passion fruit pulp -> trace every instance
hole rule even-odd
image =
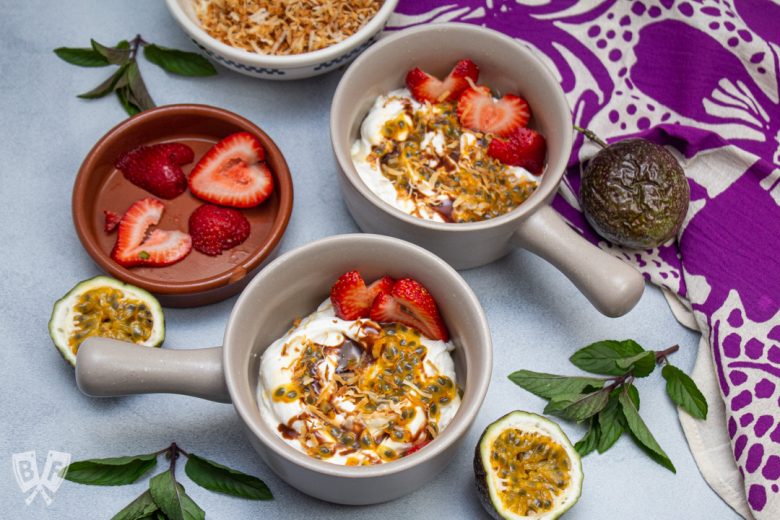
[[[583,477],[580,458],[569,440],[557,424],[539,415],[515,410],[488,426],[483,433],[475,451],[474,468],[478,493],[483,506],[493,518],[515,520],[529,518],[548,520],[557,519],[575,504],[580,496]]]
[[[75,366],[78,348],[85,339],[92,336],[104,337],[128,341],[144,346],[159,347],[164,339],[165,330],[163,313],[159,303],[154,296],[144,290],[106,276],[98,276],[79,283],[55,303],[49,325],[50,335],[55,345],[67,362]]]

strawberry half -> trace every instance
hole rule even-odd
[[[349,320],[369,317],[372,304],[379,295],[390,293],[395,280],[388,276],[383,277],[367,286],[358,271],[350,271],[341,276],[331,289],[330,297],[337,316],[342,319]]]
[[[479,68],[470,59],[463,59],[458,62],[443,81],[415,67],[408,72],[406,78],[406,84],[415,99],[421,102],[428,101],[432,103],[457,100],[460,96],[469,86],[469,78],[474,84],[478,80]]]
[[[104,231],[108,234],[112,233],[118,226],[121,219],[121,215],[109,210],[104,210]]]
[[[189,178],[189,187],[193,194],[202,200],[216,204],[241,208],[253,207],[261,203],[269,197],[274,187],[273,178],[268,167],[264,162],[265,152],[257,137],[247,132],[240,132],[228,136],[217,143],[201,158],[194,168]]]
[[[518,128],[526,126],[531,115],[529,106],[525,100],[513,94],[506,94],[499,100],[494,99],[489,88],[484,86],[478,86],[467,90],[461,96],[457,107],[459,119],[462,125],[473,130],[500,136],[508,136]]]
[[[192,238],[194,248],[200,252],[212,256],[220,255],[223,251],[234,247],[242,243],[250,236],[250,223],[242,213],[235,209],[216,206],[209,204],[203,204],[192,213],[189,218],[189,232]]]
[[[507,165],[522,167],[536,175],[540,175],[543,171],[545,165],[546,149],[546,142],[544,136],[529,128],[520,128],[505,139],[493,138],[488,147],[488,155]]]
[[[158,223],[164,210],[163,202],[150,197],[135,202],[122,217],[119,223],[117,240],[111,253],[111,257],[118,263],[124,267],[143,266],[160,266],[169,265],[179,261],[188,255],[192,247],[191,237],[187,234],[176,230],[166,230],[156,229],[147,236],[147,232],[150,227]]]
[[[166,199],[172,199],[183,193],[187,187],[187,180],[180,166],[193,162],[194,152],[190,147],[182,143],[173,142],[137,147],[119,156],[115,164],[116,168],[122,171],[125,178],[134,184],[158,197]]]
[[[436,340],[448,341],[449,334],[440,315],[435,301],[426,288],[418,282],[409,278],[404,278],[396,281],[390,294],[381,294],[375,299],[370,311],[370,318],[375,321],[382,322],[397,322],[413,327],[429,338]]]

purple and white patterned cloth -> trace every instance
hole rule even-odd
[[[597,148],[578,136],[554,207],[589,240],[636,266],[649,281],[677,299],[676,309],[686,309],[709,351],[707,377],[715,379],[725,406],[718,429],[728,431],[727,447],[745,484],[741,508],[729,501],[741,514],[761,519],[780,518],[780,104],[777,93],[780,64],[780,2],[770,0],[401,0],[388,30],[428,23],[465,22],[486,26],[509,35],[537,52],[559,79],[572,108],[574,121],[611,141],[638,135],[668,147],[683,163],[691,188],[691,206],[676,243],[647,251],[627,251],[611,246],[593,232],[580,212],[578,197],[582,164]],[[703,473],[709,476],[702,459],[696,456]]]

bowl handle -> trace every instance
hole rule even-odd
[[[103,397],[150,393],[171,393],[188,395],[225,403],[231,402],[224,377],[221,347],[183,350],[164,349],[139,346],[128,342],[98,337],[88,337],[79,347],[76,366],[76,379],[79,389],[85,394],[96,397]]]
[[[639,300],[644,290],[644,279],[638,271],[624,262],[588,242],[569,226],[551,206],[544,205],[524,221],[513,236],[514,244],[528,250],[550,262],[566,275],[593,305],[602,313],[611,317],[619,317],[631,310]]]

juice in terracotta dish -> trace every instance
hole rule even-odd
[[[458,223],[482,221],[503,215],[522,204],[536,189],[545,167],[546,144],[543,136],[527,126],[532,113],[525,99],[510,93],[497,98],[488,86],[478,84],[479,70],[476,64],[465,58],[458,62],[443,81],[415,68],[406,75],[406,87],[379,96],[361,124],[360,134],[351,148],[353,163],[363,182],[384,201],[408,214],[433,221]]]
[[[295,322],[291,329],[265,351],[261,360],[257,398],[263,420],[288,444],[312,457],[340,465],[369,465],[390,462],[415,452],[437,437],[453,419],[460,404],[460,396],[451,352],[454,348],[435,302],[424,286],[409,278],[395,280],[386,276],[367,286],[356,270],[342,275],[331,289],[331,297],[312,314]]]

